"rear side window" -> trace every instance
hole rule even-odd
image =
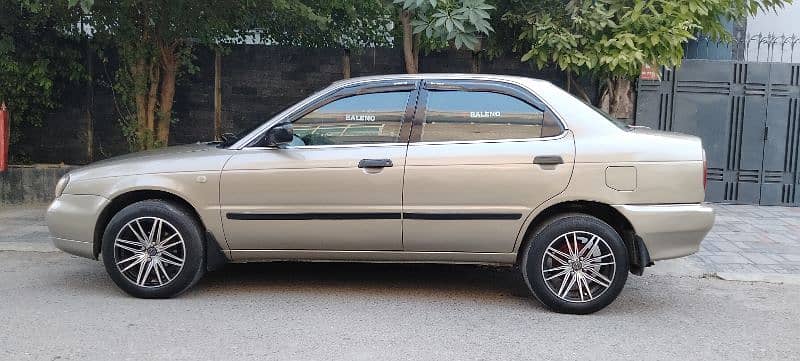
[[[543,136],[543,124],[545,129],[544,136],[554,135],[553,125],[560,130],[554,117],[545,109],[541,109],[513,96],[485,91],[444,91],[430,90],[428,94],[424,128],[422,132],[421,141],[471,141],[538,138]]]

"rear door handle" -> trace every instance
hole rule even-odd
[[[360,168],[378,168],[393,167],[393,162],[389,159],[363,159],[359,161],[358,166]]]
[[[557,155],[546,155],[542,156],[535,156],[532,164],[547,165],[552,165],[563,164],[564,162],[562,157]]]

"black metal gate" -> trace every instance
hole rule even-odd
[[[798,169],[800,152],[800,64],[690,60],[686,60],[676,69],[662,69],[662,81],[640,81],[638,89],[636,124],[658,129],[697,135],[702,137],[707,156],[709,174],[706,200],[714,202],[772,205],[800,205],[800,176]]]

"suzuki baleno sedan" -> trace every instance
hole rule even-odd
[[[124,292],[147,299],[177,296],[195,284],[205,272],[225,263],[287,260],[316,261],[466,263],[517,266],[534,297],[557,312],[584,314],[603,309],[619,295],[630,273],[640,275],[652,262],[694,254],[714,222],[713,210],[704,204],[705,158],[700,138],[626,126],[609,118],[548,82],[520,77],[486,75],[430,74],[366,77],[339,81],[284,111],[244,135],[226,137],[226,141],[180,146],[119,157],[74,170],[60,181],[46,218],[56,246],[67,253],[102,260],[109,275]]]

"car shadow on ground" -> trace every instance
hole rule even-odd
[[[416,264],[348,263],[336,262],[272,262],[265,263],[229,264],[220,270],[208,273],[195,288],[198,291],[192,293],[220,292],[229,287],[235,287],[239,292],[256,293],[271,291],[293,292],[304,292],[312,289],[315,293],[355,293],[380,295],[413,293],[417,297],[433,296],[447,294],[449,298],[458,295],[473,297],[478,294],[484,297],[492,297],[529,299],[529,292],[519,272],[515,268],[468,265]]]
[[[310,299],[355,300],[382,302],[399,301],[415,304],[449,303],[458,304],[477,302],[487,306],[492,305],[504,308],[547,310],[529,292],[518,270],[514,268],[473,265],[353,263],[335,262],[271,262],[266,263],[227,264],[222,269],[208,273],[186,293],[176,298],[192,302],[221,301],[236,303],[248,303],[255,299],[284,298],[291,302]],[[663,278],[651,283],[651,275],[644,277],[629,277],[625,290],[609,308],[620,314],[625,314],[624,310],[646,308],[658,314],[671,307],[664,297],[664,292],[686,292],[686,290],[666,290],[676,285],[663,283]],[[91,294],[125,298],[131,298],[116,287],[106,274],[101,263],[70,256],[70,262],[87,262],[72,273],[60,274],[64,279],[59,282],[71,294]],[[657,284],[661,291],[651,292]]]

